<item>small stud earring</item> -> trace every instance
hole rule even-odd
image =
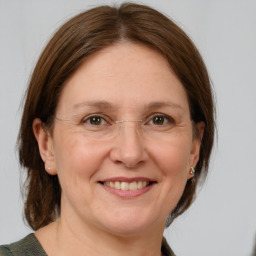
[[[50,171],[52,169],[50,167],[46,167],[48,168],[46,169]]]
[[[189,174],[193,176],[194,178],[195,173],[195,169],[192,167],[190,167],[190,169]]]

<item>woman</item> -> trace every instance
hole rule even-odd
[[[20,164],[28,170],[25,216],[28,223],[35,232],[22,240],[13,244],[0,247],[2,255],[53,255],[174,255],[163,237],[164,228],[192,204],[198,182],[206,175],[214,137],[214,109],[209,78],[203,61],[195,46],[182,30],[164,15],[146,6],[126,3],[118,7],[101,6],[82,13],[69,21],[58,30],[44,50],[35,68],[27,91],[19,138],[19,148]]]

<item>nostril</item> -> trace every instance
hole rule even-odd
[[[112,147],[109,152],[111,161],[112,161],[116,164],[121,164],[130,169],[137,167],[137,166],[142,164],[146,159],[146,153],[144,145],[143,140],[136,135],[136,132],[132,131],[132,129],[125,127],[122,131],[120,135],[113,142],[111,147]]]
[[[145,160],[145,158],[143,150],[138,149],[134,149],[117,146],[111,150],[110,155],[110,159],[116,164],[121,164],[130,169],[142,164]]]

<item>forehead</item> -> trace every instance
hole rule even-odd
[[[168,102],[172,105],[181,105],[184,109],[188,110],[188,102],[186,93],[181,83],[163,56],[156,51],[144,45],[127,42],[123,42],[107,47],[88,58],[70,78],[66,82],[59,101],[57,110],[65,110],[74,108],[87,102],[108,102],[117,107],[137,108],[144,105],[148,105],[152,102]]]

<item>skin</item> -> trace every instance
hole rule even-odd
[[[34,119],[33,128],[47,172],[52,175],[58,175],[62,189],[61,206],[61,216],[57,221],[39,230],[35,234],[46,251],[50,255],[160,255],[162,238],[166,218],[180,199],[187,181],[191,178],[190,167],[195,166],[199,158],[200,142],[203,134],[204,124],[198,122],[199,137],[194,137],[187,96],[182,85],[166,61],[160,54],[144,45],[126,42],[122,42],[106,48],[92,56],[67,80],[59,100],[56,112],[57,118],[65,121],[56,120],[52,132],[46,130],[39,119]],[[84,130],[84,124],[80,123],[87,114],[103,113],[112,120],[137,120],[148,119],[141,125],[147,128],[154,127],[151,118],[152,114],[165,114],[171,117],[171,122],[165,120],[167,129],[154,135],[148,134],[139,128],[138,122],[126,122],[120,125],[116,134],[108,138],[88,135]],[[115,177],[142,179],[146,178],[154,181],[149,190],[137,196],[125,197],[110,192],[100,181],[117,178]],[[88,102],[92,103],[97,106],[88,106]],[[98,103],[104,101],[103,105]]]

